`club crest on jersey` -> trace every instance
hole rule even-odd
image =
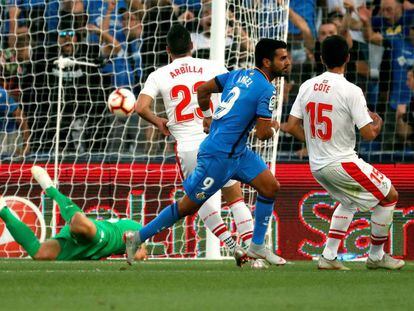
[[[277,98],[275,92],[270,99],[269,102],[268,108],[271,112],[272,111],[275,109],[277,102]]]
[[[196,198],[199,200],[203,200],[207,197],[206,196],[205,192],[200,192],[196,194]]]

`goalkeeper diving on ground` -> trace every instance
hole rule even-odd
[[[123,239],[123,235],[126,231],[142,229],[142,225],[135,221],[129,219],[103,220],[96,220],[88,218],[76,204],[71,199],[64,195],[56,188],[46,170],[38,166],[33,166],[31,170],[33,177],[40,185],[48,197],[52,198],[58,204],[61,215],[66,224],[57,235],[52,238],[41,243],[29,227],[15,216],[8,207],[4,198],[0,196],[0,217],[4,222],[7,228],[17,243],[21,245],[34,260],[96,260],[114,255],[121,255],[125,253],[125,243]],[[147,256],[145,247],[138,249],[135,255],[135,260],[143,260]]]

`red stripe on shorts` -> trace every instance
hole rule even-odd
[[[348,163],[341,163],[341,164],[344,169],[352,178],[369,192],[375,196],[379,201],[382,201],[385,197],[382,193],[377,187],[362,171],[355,163],[351,162],[346,162]]]

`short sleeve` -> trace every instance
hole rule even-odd
[[[219,88],[220,92],[222,92],[229,76],[230,74],[231,73],[227,72],[220,75],[218,75],[215,77],[215,81],[217,85]]]
[[[259,101],[256,112],[257,117],[262,118],[271,118],[272,116],[273,111],[276,107],[277,101],[277,96],[276,91],[274,87],[268,87],[263,93],[259,99]]]
[[[293,105],[289,114],[297,118],[302,119],[303,119],[303,115],[301,107],[301,98],[303,93],[302,90],[302,86],[299,90],[298,94]]]
[[[357,127],[359,129],[372,122],[374,122],[373,121],[368,112],[367,104],[364,96],[362,91],[359,87],[356,92],[352,92],[352,99],[348,102],[350,102],[350,108],[349,106],[351,116],[354,123]]]
[[[158,86],[154,72],[152,72],[148,77],[145,83],[143,88],[140,93],[140,94],[144,94],[149,96],[154,99],[156,98],[159,93],[159,89]]]

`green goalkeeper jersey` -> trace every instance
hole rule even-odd
[[[94,223],[97,229],[96,236],[92,240],[85,240],[75,236],[70,232],[69,225],[64,226],[60,232],[53,238],[57,240],[61,246],[61,250],[56,260],[94,260],[103,258],[111,255],[122,254],[125,252],[125,244],[123,240],[123,234],[127,231],[136,231],[141,229],[142,225],[135,221],[128,219],[104,220],[95,220],[91,219]]]

